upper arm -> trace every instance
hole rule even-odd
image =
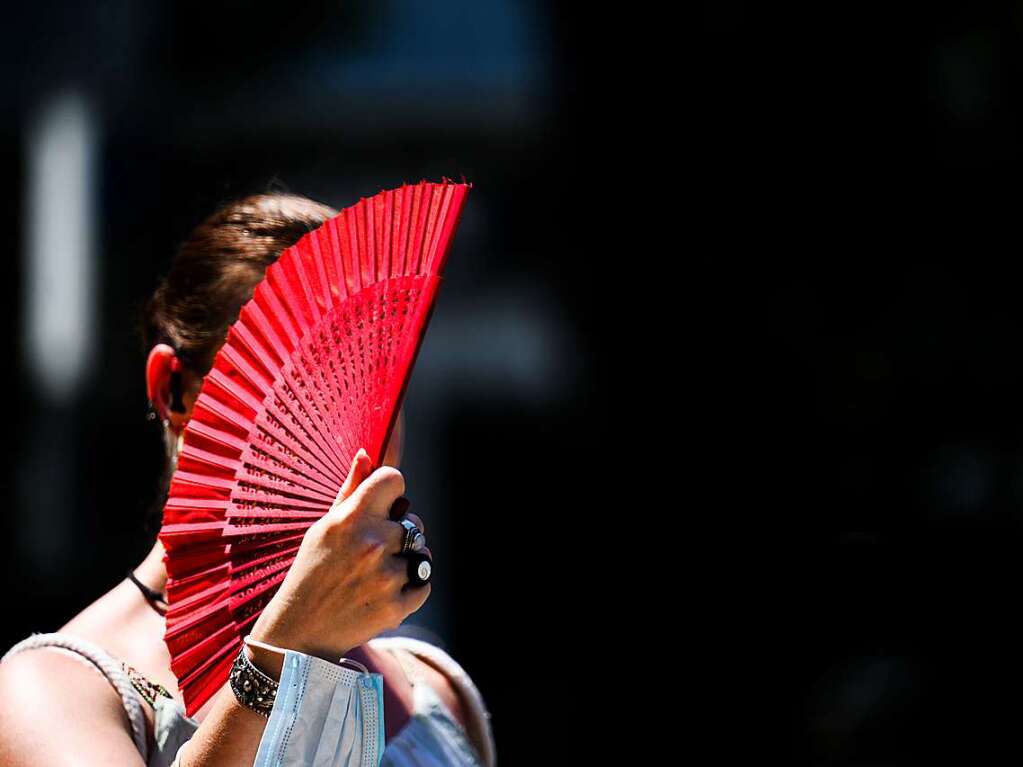
[[[19,652],[0,663],[0,763],[6,767],[93,765],[115,764],[130,767],[145,767],[145,762],[134,743],[120,697],[106,679],[77,660],[62,654],[40,648]]]
[[[477,750],[480,757],[487,763],[492,755],[493,743],[492,733],[485,709],[481,710],[479,705],[470,703],[466,698],[462,688],[454,683],[440,664],[436,665],[430,659],[417,655],[412,655],[421,679],[426,679],[462,727]]]
[[[457,721],[462,725],[463,729],[469,730],[467,714],[465,708],[465,704],[459,692],[445,673],[420,657],[413,654],[411,656],[418,672],[436,692],[438,696],[451,712]]]

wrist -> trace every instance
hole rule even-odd
[[[268,719],[275,704],[279,682],[252,663],[247,652],[247,648],[243,646],[235,657],[229,676],[230,687],[238,703]]]
[[[342,646],[328,646],[307,641],[300,637],[292,636],[292,632],[286,630],[287,622],[273,618],[267,618],[268,613],[264,611],[254,624],[249,634],[251,638],[284,649],[288,649],[335,663],[350,650],[358,645],[358,643],[345,642]],[[277,680],[283,665],[283,655],[251,645],[246,645],[248,649],[258,652],[260,659],[266,658],[277,675]],[[255,656],[250,654],[249,658],[253,660]],[[252,660],[258,666],[260,661]]]
[[[250,662],[258,669],[279,683],[283,668],[284,657],[277,653],[262,648],[244,643],[244,651]]]

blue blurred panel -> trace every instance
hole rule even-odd
[[[314,46],[307,55],[295,60],[291,74],[301,80],[300,86],[346,93],[371,92],[382,99],[420,98],[430,93],[449,94],[456,89],[466,95],[483,92],[536,91],[548,78],[549,62],[541,20],[531,6],[506,0],[483,2],[456,0],[439,3],[424,3],[411,0],[394,0],[379,9],[380,16],[356,46],[347,49],[331,44]]]

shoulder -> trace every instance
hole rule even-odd
[[[11,767],[44,764],[53,766],[92,763],[143,764],[131,736],[128,721],[119,696],[99,671],[64,653],[46,647],[23,650],[4,659],[0,667],[0,762]]]
[[[120,698],[100,672],[86,663],[51,646],[27,649],[7,657],[0,665],[0,706],[7,714],[23,707],[25,703],[44,703],[49,710],[60,710],[69,708],[75,700],[87,700],[91,709],[98,707],[116,713],[121,710]]]
[[[462,726],[466,726],[466,717],[465,706],[449,674],[435,661],[431,663],[422,657],[423,647],[433,653],[447,655],[441,648],[404,636],[395,637],[377,637],[368,641],[367,646],[377,652],[384,652],[399,661],[400,668],[405,669],[406,675],[411,674],[413,678],[426,683],[433,689]],[[405,667],[406,662],[411,668]]]
[[[494,762],[494,746],[489,714],[479,691],[467,672],[443,649],[431,643],[406,636],[375,637],[370,643],[375,649],[401,652],[411,663],[413,673],[432,688],[477,747],[486,765]]]

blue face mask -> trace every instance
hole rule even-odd
[[[287,649],[276,698],[255,758],[254,767],[379,767],[384,748],[383,677],[378,673],[369,673],[365,666],[347,659],[342,662],[360,666],[361,672],[300,652]]]

